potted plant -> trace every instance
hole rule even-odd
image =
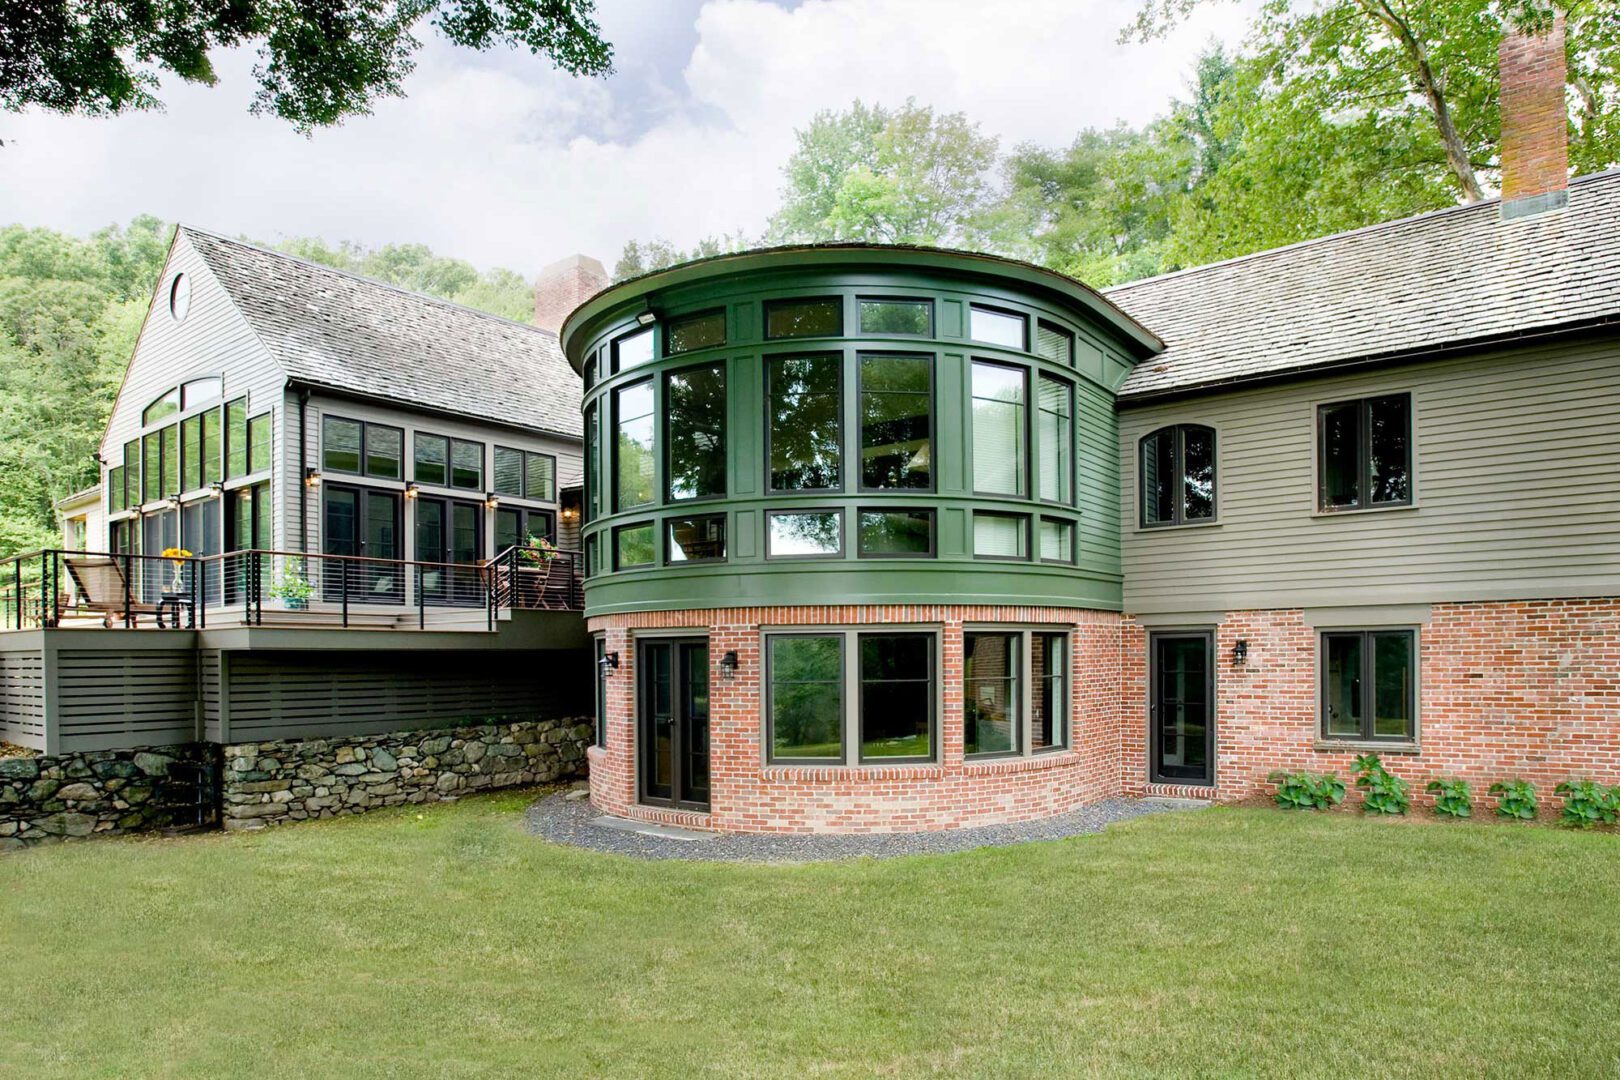
[[[269,592],[272,598],[282,600],[287,610],[305,610],[314,588],[305,575],[302,559],[293,558],[288,560],[284,568],[277,576]]]
[[[530,533],[524,539],[518,550],[518,557],[522,566],[547,567],[558,557],[558,551],[548,538]]]

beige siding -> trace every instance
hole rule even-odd
[[[1611,338],[1480,354],[1135,407],[1123,404],[1120,416],[1125,610],[1140,613],[1574,596],[1620,595],[1620,394],[1620,343]],[[1405,389],[1413,394],[1416,431],[1414,508],[1332,515],[1314,513],[1315,406],[1319,403]],[[1138,439],[1161,426],[1179,421],[1216,427],[1218,451],[1217,525],[1142,531],[1137,502]]]

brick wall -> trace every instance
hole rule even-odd
[[[1564,16],[1558,13],[1546,34],[1536,35],[1508,32],[1500,43],[1502,196],[1505,202],[1566,190],[1568,181],[1565,34]]]

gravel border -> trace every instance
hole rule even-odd
[[[700,839],[675,838],[595,824],[603,815],[584,798],[569,799],[559,792],[539,799],[525,813],[525,827],[533,834],[553,842],[599,852],[653,860],[676,859],[708,861],[795,862],[858,858],[888,858],[918,854],[940,854],[1096,833],[1112,823],[1154,813],[1192,809],[1202,804],[1172,800],[1107,798],[1061,815],[1027,822],[918,833],[827,835],[759,835],[735,833],[703,833]]]

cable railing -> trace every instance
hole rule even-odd
[[[217,624],[276,625],[327,625],[425,629],[432,625],[477,626],[492,630],[506,610],[582,611],[583,591],[578,553],[516,546],[484,562],[432,562],[254,549],[215,555],[171,557],[130,553],[45,550],[0,560],[0,630],[88,626],[205,629],[212,614]]]

